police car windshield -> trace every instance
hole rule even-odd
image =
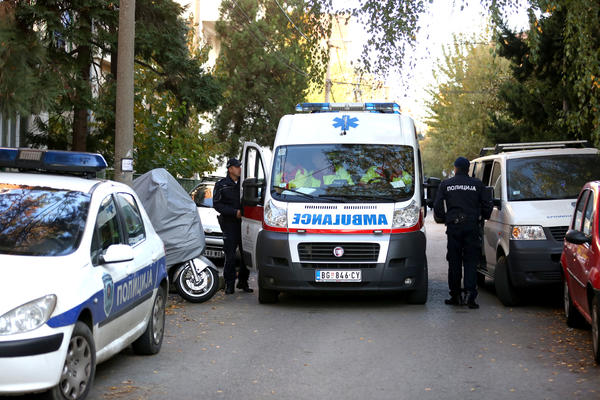
[[[297,145],[281,146],[276,149],[274,167],[271,179],[271,194],[277,200],[293,202],[321,202],[325,199],[329,200],[338,199],[343,202],[379,203],[384,202],[397,202],[411,198],[414,192],[414,158],[412,146],[373,144],[312,144],[310,145]]]
[[[0,254],[43,256],[62,256],[73,252],[78,246],[84,229],[89,207],[90,195],[80,192],[0,183]]]
[[[559,155],[513,159],[507,160],[507,182],[508,190],[507,195],[509,201],[546,200],[561,199],[576,199],[582,187],[588,181],[600,179],[600,156],[593,154],[578,154],[576,155]]]

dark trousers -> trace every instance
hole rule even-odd
[[[245,284],[248,282],[249,272],[244,262],[241,237],[241,223],[226,223],[222,227],[224,238],[224,250],[225,254],[224,275],[225,282],[233,283],[236,278],[236,251],[239,247],[241,258],[239,272],[237,278],[239,283]]]
[[[448,281],[450,292],[450,296],[459,296],[461,293],[462,270],[464,265],[464,288],[469,294],[469,298],[474,300],[477,295],[476,280],[477,282],[477,273],[476,268],[479,261],[481,249],[481,242],[478,225],[473,223],[466,223],[462,224],[447,224],[447,259],[449,264],[448,277]]]

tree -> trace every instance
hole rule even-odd
[[[50,145],[79,150],[96,150],[96,146],[103,146],[112,141],[114,136],[114,81],[116,74],[116,29],[118,18],[118,3],[108,0],[21,1],[11,0],[2,3],[5,13],[0,13],[0,65],[12,67],[0,77],[0,106],[2,110],[17,111],[24,114],[48,111],[48,121],[38,119],[41,135],[28,135],[34,145]],[[136,63],[155,73],[157,90],[171,92],[180,104],[185,104],[185,112],[211,110],[218,104],[220,89],[214,79],[205,73],[200,59],[191,53],[187,46],[188,24],[180,17],[184,9],[172,0],[137,0],[136,5]],[[27,85],[14,81],[14,74],[9,70],[18,70],[23,76]],[[104,68],[109,57],[111,71],[107,74]],[[28,46],[35,50],[32,54],[21,52]],[[102,96],[98,97],[92,92],[96,87]],[[96,76],[89,75],[92,68],[97,72]]]
[[[546,1],[539,0],[530,6],[530,27],[526,33],[512,32],[499,20],[497,36],[499,54],[511,61],[511,70],[515,80],[506,83],[501,89],[499,94],[506,107],[507,113],[502,117],[496,118],[490,128],[490,136],[498,141],[526,141],[588,139],[600,142],[600,97],[598,91],[600,84],[597,79],[600,74],[600,6],[597,2],[578,0]]]
[[[231,156],[238,155],[240,140],[253,140],[262,145],[272,145],[279,119],[293,109],[297,103],[301,102],[310,83],[321,82],[327,59],[327,50],[320,42],[328,37],[331,24],[330,19],[322,13],[321,1],[315,0],[306,1],[302,0],[223,0],[221,8],[221,17],[216,26],[221,42],[221,50],[216,65],[216,75],[225,84],[223,105],[215,117],[213,127],[219,141],[225,144],[222,152]]]
[[[507,60],[494,56],[492,44],[460,44],[461,40],[455,38],[453,47],[444,48],[444,60],[439,64],[436,73],[437,87],[429,91],[432,97],[427,103],[429,109],[427,122],[429,129],[426,139],[423,143],[423,152],[425,171],[427,175],[440,176],[441,171],[450,171],[454,160],[459,156],[464,156],[470,159],[476,157],[483,146],[491,144],[490,139],[485,134],[493,116],[501,112],[502,105],[497,98],[499,88],[510,76]],[[481,38],[472,42],[482,42]]]

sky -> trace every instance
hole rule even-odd
[[[420,31],[417,36],[416,47],[406,56],[414,59],[416,66],[413,70],[403,69],[402,76],[393,76],[387,79],[387,83],[390,87],[390,99],[399,103],[404,111],[411,115],[415,120],[420,128],[424,129],[424,120],[427,114],[425,104],[428,97],[427,90],[436,84],[433,73],[437,61],[443,58],[443,47],[452,43],[454,35],[464,35],[475,38],[486,33],[487,21],[485,10],[478,0],[433,0],[427,11],[420,19]],[[524,7],[508,15],[509,27],[522,29],[528,25],[527,15]],[[352,44],[355,49],[355,54],[359,55],[362,45],[361,35],[364,38],[364,32],[359,28],[352,31]],[[334,0],[334,6],[341,7],[357,1],[353,0]]]

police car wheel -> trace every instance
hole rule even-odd
[[[89,328],[85,323],[78,321],[75,325],[68,347],[66,358],[58,385],[51,389],[48,393],[48,397],[53,400],[77,400],[84,399],[88,394],[92,384],[96,367],[96,353],[92,334]]]
[[[592,301],[591,318],[592,316],[592,343],[593,355],[596,363],[600,365],[600,300],[596,294]]]
[[[217,271],[210,267],[206,268],[202,271],[197,273],[198,281],[196,281],[192,269],[191,271],[192,265],[188,261],[179,273],[176,273],[175,285],[180,296],[186,300],[195,303],[200,303],[211,299],[219,288],[219,276]]]
[[[567,326],[574,328],[580,328],[585,325],[585,321],[580,313],[574,305],[571,298],[569,289],[568,284],[566,280],[564,280],[563,291],[563,304],[566,322]]]
[[[149,320],[146,329],[140,338],[139,338],[132,344],[133,350],[136,354],[145,355],[151,355],[159,352],[162,344],[164,334],[166,295],[166,291],[164,287],[160,286],[157,291]]]
[[[497,296],[504,306],[517,306],[521,301],[519,294],[512,284],[510,280],[507,261],[505,256],[500,256],[497,261],[494,276],[494,284]]]

